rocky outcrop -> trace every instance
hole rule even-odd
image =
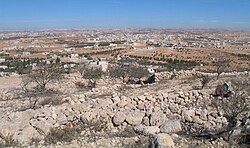
[[[32,109],[7,113],[6,114],[0,113],[0,134],[6,136],[13,135],[14,140],[25,146],[34,139],[44,140],[44,137],[50,132],[52,128],[61,127],[72,126],[76,123],[80,122],[86,124],[94,120],[105,120],[109,131],[118,131],[123,129],[128,126],[131,127],[135,127],[136,132],[146,135],[154,135],[157,140],[153,143],[160,146],[165,146],[174,147],[173,140],[172,141],[168,134],[178,133],[187,129],[186,125],[192,125],[192,129],[198,127],[200,128],[213,130],[218,128],[225,127],[228,123],[222,112],[215,108],[205,105],[211,103],[211,96],[206,92],[197,90],[174,88],[164,88],[157,90],[151,91],[138,90],[138,92],[129,94],[122,94],[121,92],[117,91],[115,86],[109,87],[104,86],[99,88],[95,88],[81,94],[74,94],[67,96],[62,96],[62,100],[66,102],[66,103],[57,106],[49,105],[42,106],[37,109]],[[84,131],[82,134],[90,133],[90,131]],[[236,130],[234,134],[238,134]],[[168,145],[165,141],[168,141]]]

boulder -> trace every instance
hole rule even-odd
[[[207,109],[203,109],[202,111],[201,109],[200,119],[203,119],[201,120],[207,121],[207,117],[208,113]]]
[[[167,120],[169,121],[165,121],[160,127],[160,131],[163,133],[174,133],[178,132],[182,130],[182,126],[181,125],[180,120]]]
[[[171,104],[169,107],[170,111],[173,113],[179,113],[179,106],[176,104]]]
[[[119,102],[120,102],[121,98],[120,100],[119,96],[115,96],[111,99],[115,105],[116,104]]]
[[[195,116],[195,110],[189,110],[183,109],[182,114],[183,118],[184,116],[185,121],[190,122],[192,122],[194,120],[191,118]]]
[[[53,125],[46,121],[39,121],[35,119],[34,119],[30,121],[30,123],[33,127],[37,129],[40,134],[40,132],[43,133],[45,135],[47,135],[50,131],[50,130],[53,126]]]
[[[127,114],[129,115],[127,115],[125,120],[131,125],[140,125],[145,114],[146,113],[143,113],[139,111],[134,111],[129,113]]]
[[[106,99],[101,98],[103,99],[98,99],[96,106],[96,108],[102,108],[103,109],[107,107],[112,105],[113,103],[112,99],[108,98]]]
[[[158,126],[162,124],[166,119],[166,115],[161,111],[157,112],[153,112],[150,117],[150,125],[153,126]]]
[[[144,95],[140,95],[139,97],[138,95],[138,100],[145,102],[144,101],[146,100],[146,96]]]
[[[135,131],[144,135],[154,135],[160,132],[160,130],[158,126],[150,126],[140,125],[136,127],[135,126]]]
[[[15,139],[19,144],[27,146],[31,143],[33,139],[40,139],[40,135],[36,130],[36,129],[29,125],[27,126],[19,132],[15,138]]]
[[[68,123],[68,120],[66,116],[64,115],[66,114],[60,113],[62,114],[58,114],[56,123],[60,125],[64,125]]]
[[[114,125],[118,126],[122,124],[120,123],[123,123],[125,121],[126,117],[126,113],[124,112],[117,112],[114,116],[112,122],[113,120]]]
[[[158,148],[174,148],[175,146],[174,142],[173,141],[173,140],[170,135],[163,133],[159,133],[161,134],[156,135],[155,147]]]

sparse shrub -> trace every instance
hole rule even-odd
[[[138,140],[130,143],[123,143],[122,147],[127,148],[147,148],[149,145],[149,140],[147,136],[140,135]]]
[[[75,138],[79,136],[79,131],[75,128],[66,127],[64,128],[52,128],[49,133],[50,134],[46,135],[45,139],[45,143],[48,144],[56,144],[58,142],[70,142],[75,139]]]
[[[55,144],[58,142],[70,142],[80,137],[85,137],[87,142],[92,142],[96,141],[98,137],[104,137],[110,135],[108,131],[107,133],[107,122],[103,119],[96,119],[89,121],[85,121],[74,123],[71,126],[67,126],[63,128],[57,127],[59,128],[52,128],[49,133],[45,138],[45,143],[48,144]],[[83,132],[84,134],[81,133]]]
[[[116,137],[134,137],[138,135],[135,131],[133,127],[129,126],[127,126],[127,127],[114,135]]]
[[[90,88],[94,88],[96,85],[96,80],[102,78],[103,74],[103,70],[102,72],[101,68],[86,68],[83,75],[83,78],[88,79],[88,87]]]

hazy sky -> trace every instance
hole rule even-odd
[[[110,28],[114,27],[118,28],[129,27],[138,28],[136,27],[167,28],[220,28],[243,29],[250,29],[250,0],[0,0],[0,29],[29,29],[64,28]]]

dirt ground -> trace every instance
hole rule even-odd
[[[9,77],[0,77],[0,89],[5,89],[16,88],[20,87],[21,79],[21,77],[19,76],[11,76]]]

